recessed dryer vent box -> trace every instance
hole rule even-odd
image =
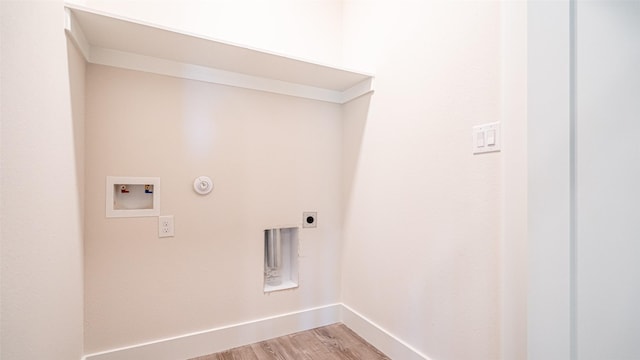
[[[108,176],[106,180],[106,217],[135,217],[156,216],[160,216],[160,178],[156,177],[116,177]]]
[[[265,257],[264,262],[264,293],[287,289],[298,288],[298,227],[291,228],[274,228],[264,230],[264,253]]]

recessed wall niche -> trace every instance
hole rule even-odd
[[[298,227],[292,227],[290,228],[274,228],[264,230],[264,252],[265,256],[264,263],[264,292],[269,292],[294,288],[298,287]]]
[[[118,177],[108,176],[106,180],[106,217],[135,217],[156,216],[160,216],[160,178],[156,177]]]

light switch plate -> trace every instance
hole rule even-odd
[[[494,122],[473,127],[472,140],[472,150],[473,154],[478,154],[501,151],[501,140],[500,122]]]

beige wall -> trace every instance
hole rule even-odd
[[[339,105],[95,65],[89,65],[87,76],[86,169],[86,349],[89,353],[332,303],[340,301],[341,165],[341,122]],[[303,210],[318,211],[318,228],[300,230],[300,289],[263,295],[263,230],[280,225],[301,224]],[[158,238],[157,218],[105,218],[105,176],[157,176],[161,178],[161,214],[175,216],[175,238]],[[193,180],[200,175],[211,176],[215,187],[213,193],[203,197],[192,191]]]
[[[82,148],[82,63],[72,49],[67,69],[60,2],[22,4],[2,1],[2,295],[1,358],[79,359],[82,349],[82,219],[83,153],[86,161],[86,353],[341,301],[434,359],[494,359],[498,357],[501,175],[502,154],[470,155],[471,125],[500,120],[500,16],[498,3],[339,1],[276,2],[274,6],[235,2],[144,2],[72,0],[78,4],[187,31],[335,64],[344,56],[344,65],[377,73],[377,94],[360,98],[341,109],[336,105],[98,66],[88,66],[86,152]],[[268,295],[262,293],[262,228],[299,223],[303,210],[319,210],[319,229],[301,231],[301,289]],[[162,213],[176,216],[176,238],[157,239],[157,218],[104,219],[104,179],[106,175],[160,176],[162,180]],[[211,175],[216,187],[211,197],[199,197],[190,189],[194,176]],[[516,328],[521,329],[522,303],[515,301]],[[56,189],[53,193],[40,185],[43,173]],[[69,109],[69,77],[75,107]],[[518,109],[503,109],[504,113],[519,114]]]
[[[471,126],[500,120],[500,3],[493,2],[346,1],[344,50],[346,66],[365,67],[376,73],[376,92],[372,97],[366,122],[348,115],[344,118],[346,156],[354,165],[346,179],[343,267],[342,282],[343,302],[432,359],[499,359],[499,293],[501,202],[501,153],[471,155]],[[347,113],[363,115],[362,102],[347,104]]]
[[[75,138],[74,131],[82,128],[82,108],[74,108],[72,119],[71,96],[81,98],[83,78],[82,63],[72,49],[69,65],[63,25],[63,5],[61,1],[34,2],[1,1],[0,6],[1,31],[0,38],[2,59],[1,76],[2,159],[1,250],[2,277],[1,284],[2,301],[0,359],[45,359],[60,360],[81,359],[83,351],[82,222],[81,190],[83,173],[79,156],[82,152],[81,130]]]

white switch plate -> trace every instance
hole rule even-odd
[[[173,237],[174,235],[174,219],[173,215],[169,215],[167,216],[159,216],[158,219],[158,233],[159,231],[158,236],[161,237]]]
[[[500,122],[494,122],[473,127],[472,140],[472,150],[473,154],[479,154],[491,152],[497,152],[501,150],[501,141]]]

